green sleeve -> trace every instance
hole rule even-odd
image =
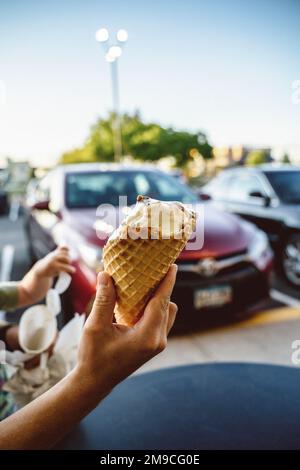
[[[15,309],[18,305],[18,300],[19,296],[18,291],[18,283],[16,282],[9,282],[7,283],[0,283],[0,310],[10,310]]]

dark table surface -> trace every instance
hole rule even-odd
[[[161,370],[132,377],[121,384],[88,416],[55,448],[62,449],[91,449],[108,450],[187,449],[191,450],[214,449],[300,449],[300,372],[297,368],[279,366],[238,363],[194,365]]]

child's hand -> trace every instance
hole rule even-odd
[[[75,272],[75,268],[71,264],[70,256],[69,255],[69,251],[67,247],[63,246],[58,248],[54,251],[50,253],[45,257],[37,262],[33,267],[33,269],[38,276],[55,278],[61,271],[71,274]]]
[[[8,350],[13,351],[17,350],[21,350],[21,347],[19,343],[19,326],[17,325],[13,325],[7,329],[5,335],[5,343],[7,347]],[[25,369],[32,369],[39,366],[40,362],[40,359],[41,355],[37,355],[25,362],[24,365]],[[46,352],[48,353],[49,357],[53,354],[53,351],[57,337],[54,341],[50,346]]]
[[[75,268],[71,264],[68,247],[59,247],[42,259],[38,261],[20,282],[18,287],[19,293],[19,302],[18,306],[23,306],[33,304],[43,299],[46,295],[48,291],[52,286],[54,277],[58,276],[61,271],[71,274],[75,272]]]

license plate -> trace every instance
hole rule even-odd
[[[199,289],[195,290],[194,295],[194,306],[196,309],[207,308],[220,307],[229,303],[232,301],[232,288],[228,284],[223,286],[217,286],[206,288]]]

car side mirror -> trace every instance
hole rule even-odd
[[[47,200],[45,201],[39,201],[32,205],[31,208],[31,209],[36,210],[49,210],[49,202],[51,202]]]
[[[268,196],[259,191],[253,191],[249,193],[249,196],[251,197],[260,198],[263,202],[264,200],[264,204],[266,207],[270,206],[271,200],[272,199]]]
[[[198,198],[203,201],[207,201],[212,199],[210,195],[208,193],[200,192],[198,194]]]

